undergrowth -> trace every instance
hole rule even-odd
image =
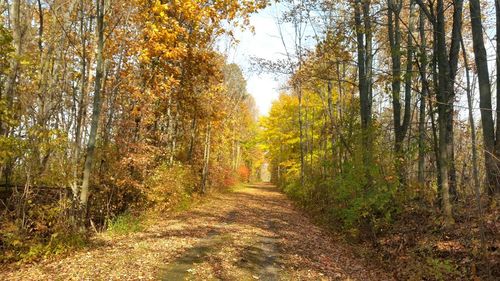
[[[109,221],[107,230],[109,234],[114,235],[123,235],[131,233],[136,232],[142,231],[144,229],[143,220],[141,216],[132,214],[128,211],[119,215],[115,218]]]

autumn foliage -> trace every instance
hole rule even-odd
[[[98,231],[106,229],[121,214],[136,214],[147,209],[168,212],[189,201],[193,195],[234,184],[239,178],[238,167],[244,165],[253,169],[257,159],[250,154],[253,145],[248,145],[254,127],[256,110],[252,99],[246,92],[245,81],[238,66],[227,63],[224,56],[216,51],[216,41],[223,36],[232,39],[232,31],[247,23],[250,14],[266,5],[265,1],[146,1],[142,0],[109,2],[100,0],[57,1],[13,1],[7,3],[12,12],[0,20],[0,182],[2,190],[2,218],[0,222],[0,240],[1,262],[38,257],[54,250],[47,245],[65,235],[79,236],[82,229]],[[85,173],[90,173],[90,185],[85,184]]]

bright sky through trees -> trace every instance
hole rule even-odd
[[[279,33],[274,14],[275,10],[274,7],[268,7],[251,17],[251,24],[255,29],[255,33],[248,30],[241,32],[239,31],[236,36],[239,41],[238,45],[231,48],[228,54],[229,59],[240,65],[243,69],[245,77],[248,81],[247,86],[248,91],[254,98],[260,114],[265,115],[269,112],[272,102],[278,98],[280,85],[286,80],[277,80],[276,74],[268,73],[257,73],[251,69],[251,58],[256,57],[268,59],[272,59],[283,53],[283,45],[279,36]]]
[[[283,41],[289,49],[293,44],[293,29],[291,25],[287,23],[279,25],[278,20],[282,12],[285,8],[280,4],[272,3],[271,5],[255,14],[250,17],[250,22],[255,31],[247,30],[236,32],[236,38],[239,42],[236,46],[232,46],[227,53],[229,61],[236,63],[243,69],[245,77],[247,81],[247,88],[249,92],[255,99],[260,115],[267,115],[271,107],[273,101],[277,100],[284,87],[289,77],[275,73],[268,73],[259,71],[252,66],[253,59],[257,58],[272,61],[280,59],[286,60],[286,52]],[[280,36],[280,27],[282,32]]]
[[[500,26],[500,0],[48,0],[5,0],[0,5],[0,280],[256,280],[500,280]]]

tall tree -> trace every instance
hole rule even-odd
[[[452,115],[451,106],[452,100],[449,99],[451,86],[449,76],[450,78],[450,72],[446,47],[446,39],[444,5],[443,0],[437,0],[437,10],[435,30],[437,40],[435,43],[437,46],[437,57],[439,72],[438,92],[437,96],[439,117],[438,121],[439,127],[439,150],[440,172],[442,180],[442,192],[441,196],[443,212],[445,220],[445,224],[449,225],[454,223],[452,212],[452,206],[450,200],[449,169],[450,162],[449,145],[447,135],[448,116]]]
[[[371,50],[368,40],[372,37],[369,33],[372,31],[364,29],[363,19],[368,20],[370,16],[368,16],[370,1],[366,1],[356,0],[354,3],[354,14],[356,38],[357,54],[358,80],[358,87],[360,99],[360,109],[362,136],[365,149],[363,152],[363,156],[366,176],[369,180],[370,177],[369,166],[371,162],[371,142],[370,131],[372,116],[372,98],[370,88],[371,82],[368,75],[370,66],[368,63],[367,57],[372,55],[367,53]],[[368,7],[363,7],[363,5],[368,5]],[[364,13],[364,17],[362,18],[362,13]]]
[[[96,65],[94,86],[93,107],[91,124],[88,143],[87,146],[87,153],[84,167],[80,198],[80,203],[84,213],[87,207],[89,192],[90,178],[94,161],[95,148],[96,146],[97,132],[100,118],[101,106],[101,89],[103,81],[104,63],[103,50],[104,52],[104,28],[105,4],[104,0],[96,0],[96,13],[97,27],[96,31],[97,35],[97,50]]]
[[[407,42],[407,51],[405,79],[404,112],[402,116],[401,111],[401,78],[402,74],[401,67],[401,30],[400,26],[401,16],[401,11],[403,7],[402,0],[395,1],[393,0],[388,0],[388,33],[392,65],[392,93],[393,115],[395,138],[396,169],[398,170],[399,178],[403,186],[406,184],[403,161],[404,157],[403,152],[403,142],[408,132],[410,122],[411,110],[411,90],[413,63],[413,22],[412,18],[413,14],[413,1],[410,0]]]
[[[492,97],[488,66],[487,55],[483,37],[483,28],[481,14],[481,3],[477,0],[469,0],[470,16],[472,32],[474,54],[478,77],[480,98],[481,118],[483,132],[484,156],[488,186],[488,190],[490,194],[498,193],[499,187],[499,176],[497,155],[495,151],[495,143],[499,141],[495,136],[495,126],[493,120]],[[497,127],[497,135],[499,134]]]
[[[419,26],[420,48],[420,55],[419,68],[421,84],[421,90],[419,102],[419,111],[418,156],[418,181],[422,186],[425,181],[425,146],[426,112],[426,98],[427,100],[429,86],[427,80],[427,67],[428,63],[427,52],[426,27],[426,21],[424,13],[420,8],[419,17]]]

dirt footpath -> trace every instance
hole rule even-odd
[[[211,200],[191,210],[171,218],[158,218],[158,223],[141,232],[120,238],[101,238],[102,246],[86,251],[76,253],[60,260],[23,267],[14,271],[0,272],[1,280],[392,280],[389,275],[353,257],[348,248],[341,243],[331,239],[302,214],[294,209],[291,202],[272,185],[259,184],[247,186],[234,192],[218,195]]]

